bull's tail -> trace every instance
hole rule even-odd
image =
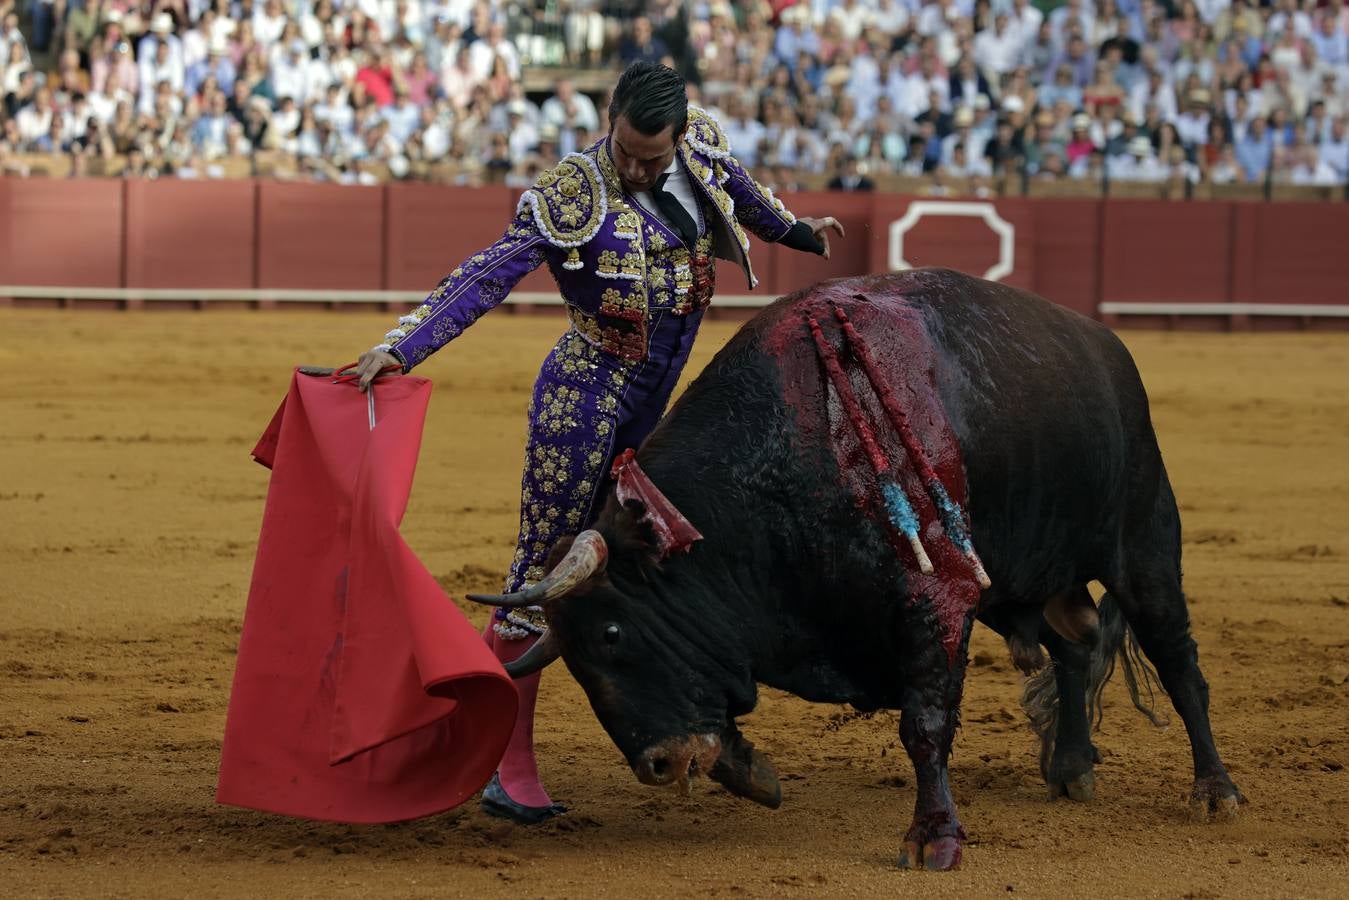
[[[1092,730],[1098,730],[1103,717],[1102,697],[1105,686],[1113,675],[1118,657],[1132,703],[1154,726],[1164,727],[1168,720],[1157,712],[1157,700],[1166,695],[1156,671],[1143,655],[1135,635],[1129,627],[1117,602],[1110,593],[1106,593],[1099,604],[1100,640],[1090,659],[1087,672],[1087,717]],[[1053,663],[1026,680],[1021,701],[1032,730],[1040,740],[1040,761],[1042,773],[1046,773],[1053,754],[1059,711],[1059,700]]]

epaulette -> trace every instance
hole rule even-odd
[[[685,139],[692,148],[714,160],[724,159],[731,155],[731,148],[727,137],[717,122],[708,112],[691,104],[688,108],[688,125]]]
[[[597,234],[607,214],[607,197],[604,183],[594,161],[586,155],[573,153],[563,158],[559,164],[540,175],[535,184],[522,195],[517,214],[529,207],[540,234],[556,247],[572,250],[586,243]],[[573,264],[563,264],[568,268],[580,267],[579,258]]]

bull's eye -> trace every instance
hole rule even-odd
[[[618,625],[614,624],[609,624],[604,631],[604,638],[606,642],[611,645],[617,644],[621,636],[621,631]]]

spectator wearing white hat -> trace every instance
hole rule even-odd
[[[1071,170],[1074,164],[1088,157],[1098,146],[1092,139],[1090,133],[1093,118],[1083,112],[1072,115],[1070,122],[1070,137],[1065,147],[1065,158]]]
[[[167,78],[180,90],[185,69],[181,40],[174,34],[174,19],[167,11],[153,15],[148,31],[138,42],[136,48],[136,58],[139,69],[139,86],[142,99],[152,94],[158,81]],[[159,46],[167,47],[167,53],[161,53]]]
[[[1188,97],[1185,111],[1175,118],[1174,123],[1182,144],[1189,149],[1207,144],[1210,119],[1210,93],[1204,89],[1197,89],[1190,92]]]
[[[228,42],[224,38],[213,38],[209,41],[207,57],[188,67],[184,79],[184,90],[191,96],[197,95],[208,77],[213,77],[220,90],[228,94],[233,93],[233,83],[238,73],[228,54]]]
[[[171,47],[165,41],[154,45],[155,58],[147,64],[142,59],[140,73],[140,87],[138,109],[141,115],[148,115],[153,112],[156,95],[162,91],[161,85],[167,84],[175,96],[182,96],[184,89],[185,78],[182,68],[173,58]]]
[[[820,51],[820,37],[809,20],[809,15],[804,6],[798,4],[785,8],[780,15],[782,25],[778,29],[774,38],[774,53],[779,61],[788,66],[796,65],[802,51],[818,58]]]
[[[975,116],[973,109],[967,106],[958,107],[952,118],[953,130],[942,139],[941,164],[948,167],[952,164],[955,148],[959,146],[964,148],[969,159],[982,158],[986,141],[973,131]]]
[[[1127,155],[1120,157],[1112,157],[1109,161],[1109,175],[1113,180],[1140,182],[1159,182],[1165,179],[1166,173],[1155,158],[1152,143],[1148,138],[1140,136],[1130,141]]]

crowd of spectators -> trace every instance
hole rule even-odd
[[[781,189],[813,176],[843,190],[867,190],[886,174],[961,180],[979,193],[1015,178],[1337,185],[1349,180],[1349,13],[1343,0],[1068,0],[1049,8],[1031,0],[821,0],[726,2],[550,0],[0,0],[0,169],[21,173],[32,156],[62,156],[77,175],[114,159],[127,175],[205,177],[222,174],[225,161],[267,156],[297,176],[357,183],[438,166],[462,182],[528,183],[542,166],[604,134],[606,96],[586,93],[563,74],[614,68],[634,59],[664,60],[687,74],[692,98],[718,115],[740,160]],[[544,91],[527,92],[523,72],[559,72]]]

